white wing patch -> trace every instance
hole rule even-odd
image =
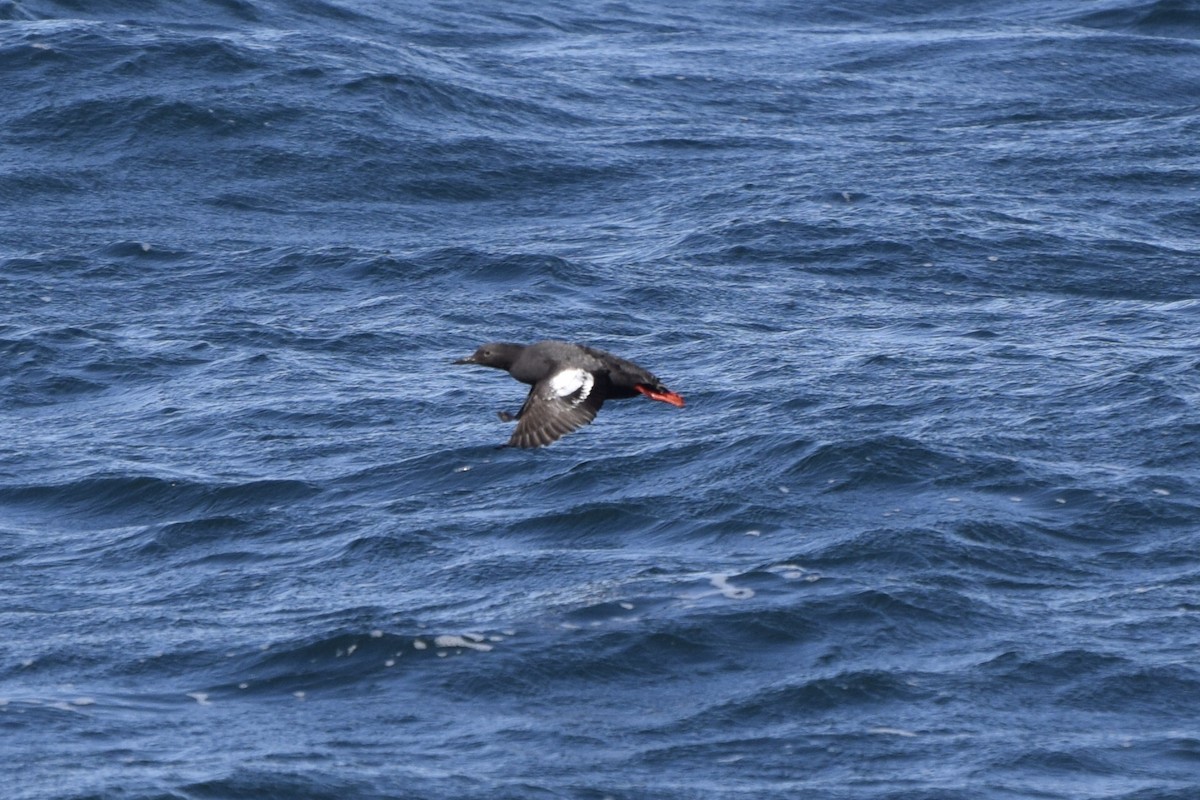
[[[569,402],[573,405],[577,405],[587,399],[594,385],[594,378],[590,372],[579,368],[562,370],[550,377],[549,386],[552,392],[559,398],[570,398]]]

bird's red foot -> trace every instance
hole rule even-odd
[[[664,388],[657,390],[645,384],[636,384],[634,388],[640,393],[653,400],[662,401],[681,408],[685,406],[684,398],[680,395]]]

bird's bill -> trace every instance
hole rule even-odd
[[[473,355],[456,360],[451,363],[455,365],[472,364],[477,363]]]

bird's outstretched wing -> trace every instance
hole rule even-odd
[[[592,374],[583,369],[569,368],[555,373],[534,385],[517,416],[518,424],[507,445],[525,448],[545,446],[592,421],[603,404],[603,396],[598,392],[594,392],[595,380]]]

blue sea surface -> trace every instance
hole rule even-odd
[[[1200,782],[1200,5],[1176,0],[869,0],[860,3],[267,0],[3,0],[0,9],[0,791],[7,800],[600,800],[805,797],[814,800],[1196,800]],[[451,365],[486,341],[582,341],[639,362],[688,399],[683,410],[639,399],[608,403],[594,423],[543,450],[500,449],[527,388],[500,372]]]

